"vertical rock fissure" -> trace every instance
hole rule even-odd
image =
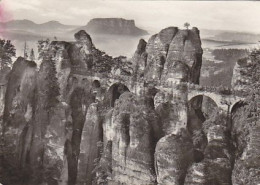
[[[72,136],[71,140],[69,144],[71,145],[71,151],[69,150],[67,151],[72,153],[68,155],[68,161],[69,179],[69,185],[73,185],[76,184],[77,178],[78,164],[78,160],[80,152],[80,147],[82,132],[85,120],[85,115],[82,106],[84,104],[84,100],[85,96],[84,89],[78,88],[76,88],[72,94],[71,97],[70,103],[72,111],[72,115],[71,113],[72,119],[73,129]]]

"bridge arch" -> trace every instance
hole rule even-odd
[[[230,110],[231,115],[233,115],[236,111],[238,109],[241,107],[245,106],[246,104],[247,103],[242,100],[240,100],[235,102],[231,105]]]
[[[106,97],[104,97],[108,100],[106,102],[108,103],[110,107],[114,107],[115,102],[118,98],[119,100],[120,95],[124,93],[124,92],[128,92],[130,91],[128,87],[124,84],[119,82],[115,82],[117,83],[112,84],[109,88],[106,94]]]
[[[193,97],[188,101],[188,123],[187,125],[188,129],[191,133],[195,130],[200,129],[202,126],[204,121],[210,117],[216,110],[218,107],[217,103],[211,97],[203,95],[197,95]]]
[[[197,95],[193,97],[188,101],[187,120],[187,129],[192,136],[193,137],[197,137],[199,133],[199,138],[200,138],[196,143],[195,145],[194,156],[195,161],[198,162],[202,161],[204,159],[204,155],[202,151],[204,150],[207,144],[207,139],[205,134],[203,131],[203,126],[205,123],[205,121],[209,119],[214,113],[218,107],[217,103],[210,97],[203,95]]]
[[[100,81],[98,80],[94,80],[92,83],[92,88],[95,88],[96,89],[101,87]]]
[[[200,95],[208,97],[212,99],[216,103],[219,108],[225,111],[227,111],[228,108],[227,105],[226,105],[222,103],[223,99],[229,98],[224,96],[223,95],[212,92],[203,91],[199,91],[195,90],[196,91],[190,91],[188,94],[188,101],[189,101],[194,97]],[[231,97],[231,101],[234,102],[232,98]]]

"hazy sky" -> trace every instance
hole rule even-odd
[[[46,21],[55,20],[65,24],[84,25],[92,18],[99,17],[120,17],[128,19],[134,19],[137,26],[150,30],[157,31],[168,26],[177,26],[182,27],[183,23],[187,21],[191,23],[192,26],[196,26],[200,28],[219,29],[256,32],[260,33],[260,2],[254,1],[213,1],[209,2],[205,1],[189,1],[135,1],[93,0],[0,0],[0,20],[13,19],[29,19],[38,23],[41,23]]]

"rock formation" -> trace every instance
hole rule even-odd
[[[249,94],[249,101],[245,102],[241,102],[237,103],[234,107],[232,111],[232,123],[231,134],[233,142],[235,147],[234,156],[234,164],[232,174],[232,184],[259,184],[260,180],[260,168],[259,170],[260,162],[260,154],[259,135],[260,131],[259,112],[259,65],[260,63],[259,58],[259,54],[260,54],[258,50],[253,50],[249,57],[239,60],[236,65],[234,69],[234,75],[232,80],[233,84],[233,88],[237,89],[241,89],[244,93]]]
[[[146,47],[147,59],[145,62],[146,69],[143,76],[147,79],[155,79],[165,81],[188,81],[194,83],[198,83],[199,81],[201,62],[202,64],[202,51],[200,38],[198,29],[194,28],[191,30],[180,30],[176,27],[171,27],[164,29],[157,34],[152,36],[149,40]],[[141,49],[142,42],[138,44]],[[142,53],[144,52],[138,48]]]
[[[149,124],[152,124],[147,116],[149,115],[146,107],[142,102],[142,100],[138,100],[133,94],[127,93],[123,93],[120,97],[115,106],[112,117],[112,123],[115,134],[112,141],[112,175],[114,184],[155,184],[155,177],[153,155],[155,147],[153,141],[152,129],[153,127]]]
[[[245,119],[244,114],[245,116],[245,112],[243,107],[238,108],[233,116],[233,123],[232,132],[234,143],[236,147],[235,154],[235,162],[234,167],[232,173],[232,180],[233,184],[256,184],[260,182],[260,178],[259,177],[260,173],[259,164],[260,149],[259,142],[260,125],[259,120],[255,123]]]
[[[9,74],[5,97],[4,113],[2,128],[5,153],[0,155],[1,159],[0,168],[0,182],[6,184],[14,184],[83,185],[165,185],[169,184],[184,185],[208,185],[255,184],[259,183],[259,124],[243,124],[248,120],[243,118],[243,102],[233,106],[231,110],[218,109],[217,103],[196,91],[197,95],[189,98],[189,84],[198,84],[203,53],[198,28],[182,30],[176,27],[169,27],[152,36],[148,42],[141,39],[132,59],[128,60],[123,57],[114,58],[97,49],[93,43],[89,34],[82,30],[75,34],[75,42],[54,41],[49,44],[44,51],[39,71],[34,62],[18,58]],[[113,31],[110,25],[120,25],[119,32],[136,33],[131,31],[135,23],[131,21],[108,19],[110,20],[94,20],[89,24],[93,24],[95,29],[101,27]],[[238,72],[234,77],[234,84],[238,84]]]
[[[174,184],[179,185],[183,184],[187,171],[188,167],[192,164],[193,160],[193,145],[191,139],[186,131],[183,130],[177,134],[171,134],[166,136],[159,140],[156,146],[155,159],[155,165],[156,169],[157,181],[158,185],[167,185]]]

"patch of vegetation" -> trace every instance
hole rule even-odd
[[[1,70],[8,67],[12,64],[12,59],[11,59],[12,57],[16,56],[16,50],[14,46],[11,42],[10,40],[6,40],[0,39],[0,70]]]

